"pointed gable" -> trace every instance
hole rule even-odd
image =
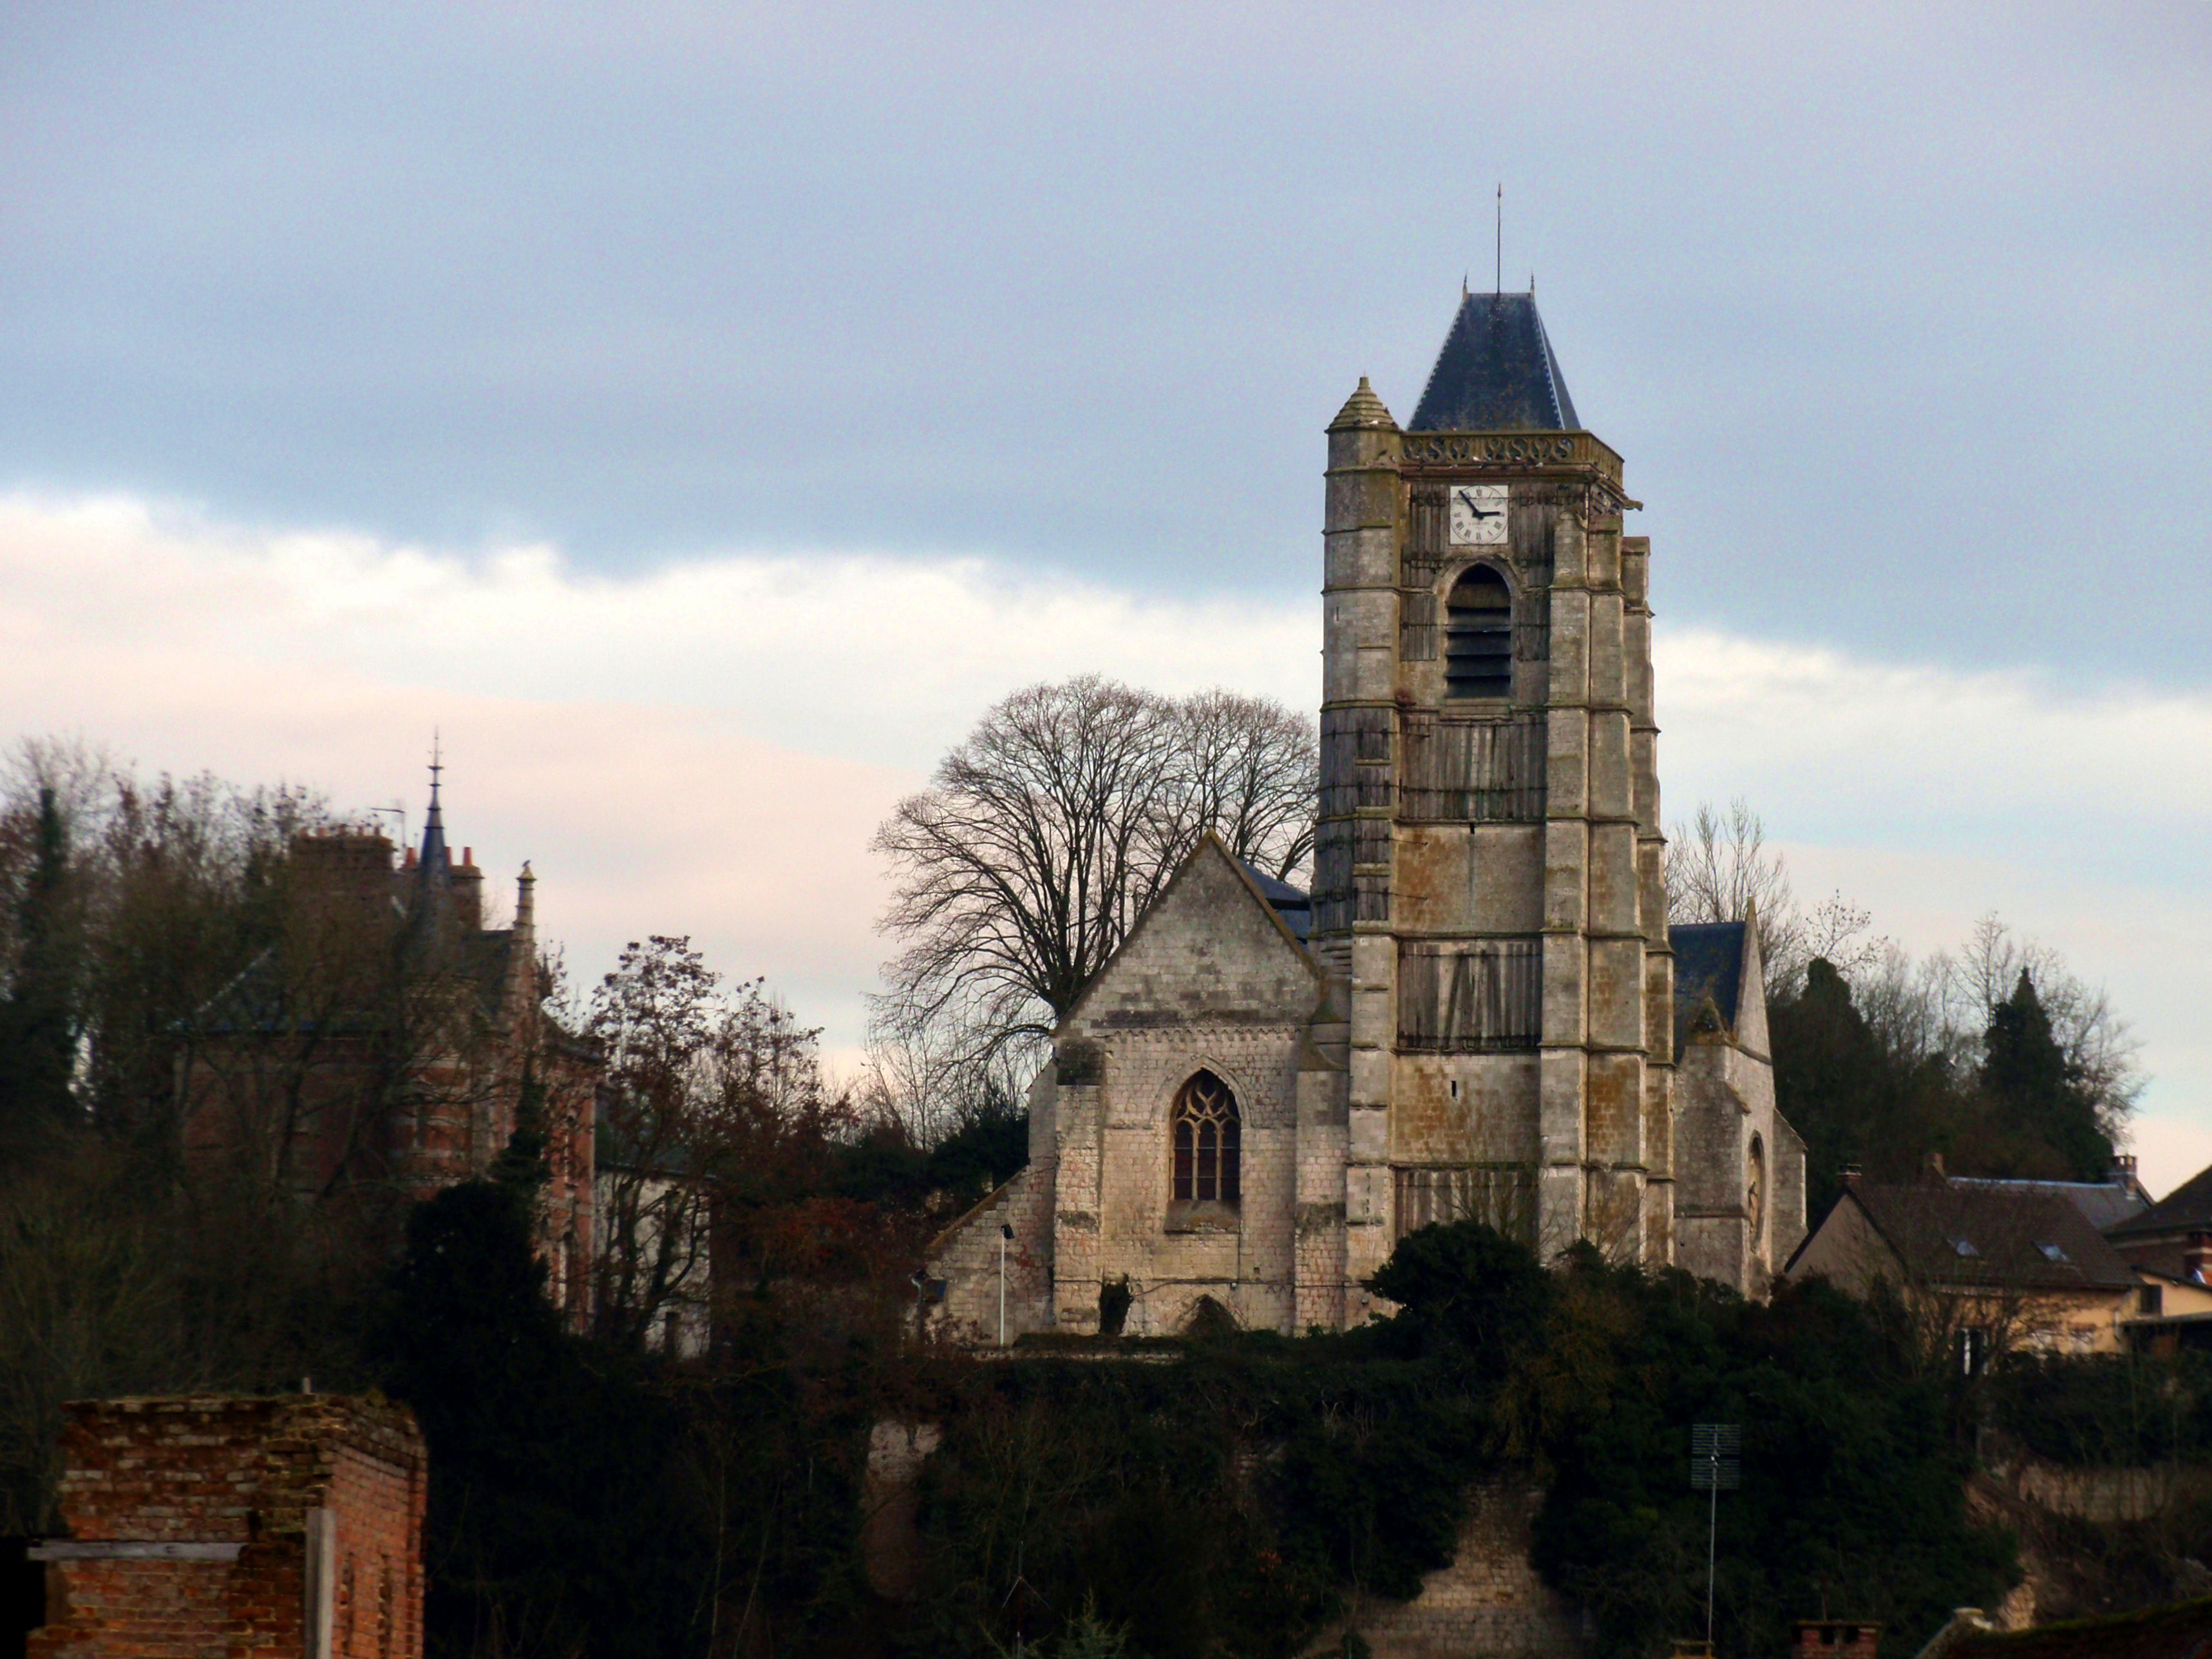
[[[1062,1025],[1102,1029],[1207,1022],[1273,1024],[1303,1020],[1313,1012],[1322,981],[1322,972],[1246,870],[1209,834],[1198,847],[1071,1009]]]

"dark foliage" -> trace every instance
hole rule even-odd
[[[1735,1422],[1744,1428],[1743,1487],[1718,1499],[1716,1635],[1723,1655],[1779,1653],[1791,1620],[1824,1606],[1884,1620],[1909,1652],[1960,1604],[1990,1605],[2010,1581],[2014,1543],[2007,1534],[1968,1525],[1962,1497],[1970,1464],[1954,1447],[1940,1380],[1918,1374],[1910,1354],[1858,1305],[1822,1284],[1785,1286],[1764,1307],[1674,1272],[1650,1277],[1583,1258],[1564,1273],[1544,1346],[1526,1368],[1521,1429],[1556,1471],[1535,1528],[1539,1569],[1589,1607],[1609,1649],[1626,1655],[1663,1651],[1664,1638],[1701,1630],[1709,1498],[1688,1486],[1689,1429],[1697,1422]]]
[[[52,787],[40,787],[30,863],[21,884],[14,919],[15,957],[5,995],[0,997],[0,1157],[26,1158],[52,1143],[77,1116],[70,1085],[76,1046],[78,974],[68,915],[69,851],[66,831]]]
[[[1844,1168],[1856,1164],[1874,1180],[1900,1181],[1916,1177],[1932,1152],[1944,1149],[1960,1090],[1942,1060],[1901,1055],[1887,1047],[1856,1007],[1849,985],[1830,963],[1817,958],[1808,967],[1800,994],[1774,1002],[1769,1009],[1778,1109],[1806,1141],[1808,1218],[1818,1220],[1840,1195]]]
[[[1021,1622],[1027,1639],[1050,1633],[1089,1601],[1105,1622],[1127,1627],[1131,1650],[1163,1659],[1290,1653],[1355,1589],[1403,1597],[1416,1592],[1422,1574],[1448,1563],[1486,1430],[1478,1395],[1442,1364],[1388,1352],[1380,1331],[1296,1340],[1231,1335],[1155,1347],[1136,1364],[1051,1359],[966,1369],[953,1381],[945,1446],[929,1465],[924,1523],[933,1566],[928,1602],[908,1640],[916,1652],[973,1654],[987,1635],[1003,1648]],[[1018,1574],[1030,1593],[1012,1595]]]
[[[948,1214],[966,1209],[1021,1169],[1028,1159],[1028,1112],[1000,1095],[955,1132],[933,1146],[920,1146],[896,1124],[882,1124],[838,1149],[832,1186],[838,1197],[915,1209],[932,1201]]]
[[[1808,1217],[1817,1222],[1840,1194],[1844,1168],[1856,1164],[1872,1181],[1902,1182],[1917,1178],[1938,1153],[1952,1174],[2100,1181],[2109,1169],[2112,1147],[2098,1126],[2095,1091],[2067,1060],[2029,976],[2023,971],[2011,996],[1992,1009],[1984,1042],[1985,1060],[1978,1074],[1959,1072],[1942,1055],[1904,1053],[1886,1043],[1856,1006],[1849,985],[1830,963],[1816,958],[1808,968],[1802,991],[1770,1006],[1778,1109],[1807,1142]]]
[[[1012,1607],[1033,1641],[1089,1601],[1146,1655],[1285,1655],[1365,1597],[1406,1598],[1452,1556],[1472,1487],[1486,1475],[1534,1468],[1553,1474],[1535,1531],[1540,1569],[1590,1608],[1608,1652],[1649,1654],[1702,1626],[1707,1501],[1687,1486],[1689,1427],[1698,1420],[1747,1425],[1746,1486],[1721,1500],[1718,1572],[1721,1651],[1743,1656],[1779,1652],[1790,1619],[1826,1605],[1887,1620],[1903,1641],[1925,1638],[1956,1604],[1992,1601],[2011,1580],[2012,1539],[1968,1525],[1947,1395],[1874,1315],[1823,1285],[1790,1289],[1763,1307],[1674,1273],[1653,1278],[1583,1255],[1547,1274],[1525,1248],[1474,1223],[1415,1232],[1373,1283],[1401,1310],[1380,1327],[1294,1340],[1254,1334],[1140,1346],[1120,1363],[1051,1361],[973,1368],[942,1408],[948,1443],[931,1464],[925,1522],[933,1552],[931,1600],[910,1640],[917,1651],[952,1655],[1012,1640]],[[1036,1599],[1010,1595],[1018,1572]]]
[[[684,1417],[635,1372],[567,1334],[543,1293],[544,1269],[532,1252],[527,1185],[478,1182],[452,1188],[414,1211],[380,1349],[392,1391],[416,1411],[431,1451],[427,1639],[433,1654],[591,1652],[642,1658],[697,1652],[711,1616],[710,1514],[680,1466]]]
[[[2113,1146],[2098,1126],[2094,1096],[2061,1049],[2028,971],[2022,969],[2012,994],[1992,1010],[1986,1034],[1981,1084],[2007,1136],[2027,1144],[2014,1156],[2024,1164],[2033,1160],[2062,1179],[2100,1180],[2110,1167]]]
[[[1991,1425],[2038,1457],[2071,1466],[2138,1467],[2173,1461],[2212,1464],[2212,1356],[2188,1351],[2169,1358],[2130,1354],[2014,1358],[1995,1370],[1989,1381]]]

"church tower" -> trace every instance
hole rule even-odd
[[[1322,763],[1311,948],[1341,992],[1346,1085],[1344,1280],[1355,1288],[1413,1226],[1459,1215],[1480,1216],[1530,1238],[1546,1256],[1583,1239],[1619,1260],[1671,1261],[1673,1010],[1656,771],[1646,538],[1622,535],[1622,459],[1580,424],[1532,295],[1465,295],[1413,416],[1402,430],[1364,380],[1328,428],[1325,538]]]

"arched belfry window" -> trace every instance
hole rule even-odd
[[[1504,697],[1510,695],[1512,661],[1512,603],[1510,591],[1503,575],[1493,567],[1478,564],[1463,572],[1454,584],[1447,599],[1445,639],[1446,693],[1451,697]]]
[[[1177,1095],[1172,1115],[1173,1157],[1173,1199],[1181,1201],[1215,1201],[1237,1204],[1241,1197],[1241,1134],[1237,1105],[1231,1090],[1210,1071],[1200,1070],[1188,1081]]]

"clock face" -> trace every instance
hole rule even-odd
[[[1455,484],[1449,486],[1449,543],[1453,547],[1501,545],[1506,542],[1508,488],[1505,484]]]

